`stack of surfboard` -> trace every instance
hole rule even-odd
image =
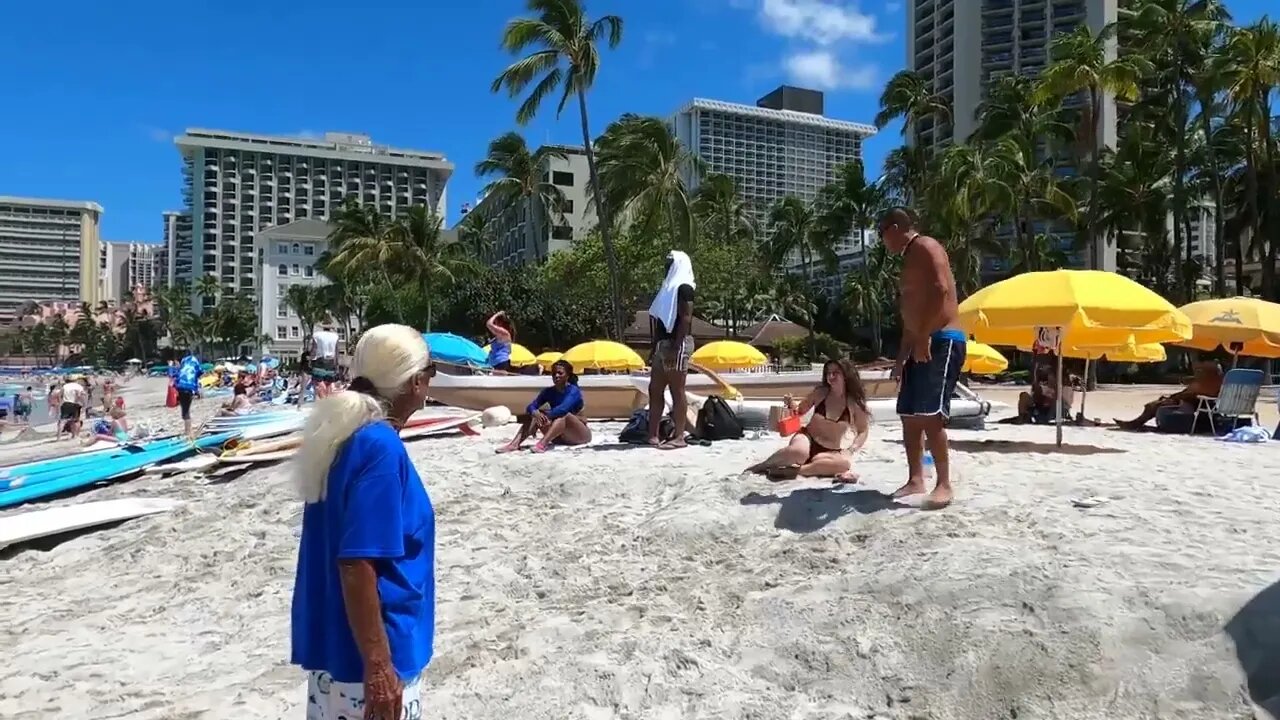
[[[300,430],[305,422],[306,413],[295,410],[271,411],[229,416],[217,416],[209,419],[203,427],[203,431],[210,434],[229,431],[239,431],[241,440],[258,440],[285,435]]]
[[[204,449],[219,447],[238,436],[236,431],[203,436],[194,441],[179,437],[167,438],[141,443],[131,444],[0,468],[0,508],[7,507],[85,487],[108,480],[126,476],[142,470],[148,466],[181,458]]]
[[[226,465],[268,463],[291,459],[301,444],[301,435],[258,444],[249,442],[243,446],[225,451],[218,456],[216,463]],[[400,431],[401,438],[406,440],[451,432],[475,433],[471,427],[479,421],[482,413],[469,413],[464,415],[420,418],[411,419]]]

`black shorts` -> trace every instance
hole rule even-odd
[[[81,416],[82,407],[79,403],[63,402],[60,406],[60,420],[79,420]]]
[[[492,365],[492,369],[505,372],[513,372],[513,367],[508,359],[499,363]]]
[[[909,358],[903,367],[897,401],[897,413],[901,416],[936,416],[949,417],[951,400],[966,354],[966,343],[963,334],[958,331],[940,331],[932,335],[930,341],[930,360],[922,363]]]
[[[336,361],[328,358],[318,358],[311,361],[310,374],[313,381],[320,382],[332,382],[336,377]]]
[[[191,406],[194,395],[193,391],[183,390],[177,390],[177,398],[181,412],[181,416],[184,421],[190,419],[190,414]]]

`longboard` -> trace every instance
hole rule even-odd
[[[0,548],[31,540],[63,533],[170,511],[182,505],[178,500],[152,498],[128,498],[115,500],[93,502],[26,512],[0,517]]]
[[[407,440],[458,430],[469,435],[477,434],[471,425],[480,419],[482,413],[473,413],[468,415],[425,418],[410,421],[400,432],[400,438]],[[235,465],[277,462],[293,458],[301,439],[291,439],[274,444],[268,444],[251,451],[224,454],[216,459],[219,464]],[[285,443],[293,443],[292,447],[281,447]]]

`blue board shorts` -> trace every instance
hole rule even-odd
[[[897,401],[897,413],[901,416],[936,416],[949,417],[951,398],[966,358],[966,336],[961,330],[938,330],[930,336],[930,359],[926,362],[918,362],[908,357],[903,367]]]

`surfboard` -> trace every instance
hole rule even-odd
[[[68,532],[170,511],[182,505],[183,501],[155,498],[129,498],[114,500],[82,503],[73,505],[26,512],[0,517],[0,549],[18,543]]]
[[[207,453],[176,462],[157,464],[144,468],[144,474],[153,475],[166,475],[187,472],[198,472],[218,465],[217,455]]]
[[[401,439],[407,440],[445,433],[456,430],[472,434],[476,433],[470,426],[479,421],[482,413],[473,413],[467,415],[419,418],[410,420],[400,432]],[[276,443],[266,443],[256,448],[225,453],[217,458],[218,464],[235,465],[279,462],[292,458],[301,442],[300,438],[290,438]]]

